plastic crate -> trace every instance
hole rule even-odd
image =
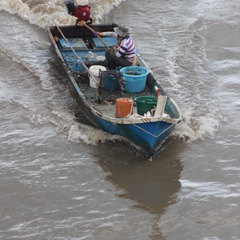
[[[118,71],[114,70],[108,70],[110,71],[105,71],[101,72],[103,81],[102,80],[103,87],[105,90],[114,92],[119,90],[120,88],[120,86],[119,81],[123,74]]]

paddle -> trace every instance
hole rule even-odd
[[[154,117],[162,117],[162,116],[164,112],[165,107],[167,98],[166,96],[162,96],[161,90],[156,86],[155,85],[155,90],[158,95],[157,100],[157,105],[155,110]]]
[[[80,26],[84,26],[88,28],[88,29],[94,33],[95,33],[94,29],[92,29],[89,25],[88,26],[84,20],[80,21],[79,24]],[[109,49],[109,47],[107,45],[98,34],[97,36],[98,38],[107,49],[108,51]]]
[[[166,96],[159,95],[157,99],[157,104],[155,112],[154,117],[162,117],[162,116],[164,112],[165,107],[167,98]]]

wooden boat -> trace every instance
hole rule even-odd
[[[104,59],[106,47],[111,47],[116,44],[116,39],[109,37],[94,37],[93,31],[103,32],[108,31],[114,31],[115,24],[80,25],[66,26],[52,26],[47,29],[51,42],[68,76],[72,92],[76,98],[82,113],[85,115],[90,124],[107,132],[125,137],[128,140],[145,151],[150,159],[160,147],[162,143],[170,134],[173,130],[175,125],[179,123],[182,119],[180,110],[176,103],[172,99],[168,97],[155,78],[137,50],[135,66],[120,68],[116,70],[108,70]],[[148,70],[143,73],[138,70]]]

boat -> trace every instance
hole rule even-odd
[[[125,67],[120,67],[115,70],[108,69],[105,58],[105,54],[106,48],[110,48],[115,45],[117,40],[111,37],[94,37],[93,32],[97,32],[114,31],[115,23],[109,24],[88,24],[84,22],[84,24],[68,25],[64,26],[52,25],[47,28],[48,36],[63,67],[68,76],[71,92],[78,102],[79,108],[88,121],[89,124],[112,134],[122,136],[151,158],[161,147],[163,142],[167,139],[174,129],[175,125],[180,123],[182,119],[181,113],[179,108],[175,101],[167,95],[153,75],[153,73],[141,56],[138,49],[133,66]]]

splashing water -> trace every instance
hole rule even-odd
[[[28,21],[30,23],[38,26],[42,28],[52,25],[54,25],[54,21],[55,22],[60,25],[75,24],[76,18],[72,16],[67,13],[67,9],[64,3],[64,0],[55,0],[51,1],[45,0],[11,0],[13,1],[5,0],[0,0],[0,10],[4,10],[12,14],[16,14],[24,20]],[[119,0],[112,1],[108,0],[103,0],[99,1],[93,0],[88,2],[91,9],[91,15],[93,19],[96,23],[102,18],[104,14],[106,14],[115,6],[119,5],[123,1]]]

